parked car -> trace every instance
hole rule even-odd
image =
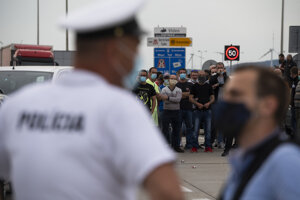
[[[0,108],[3,101],[7,98],[9,98],[9,95],[14,92],[29,84],[38,83],[49,81],[54,82],[61,78],[64,74],[70,72],[74,67],[48,66],[17,66],[13,67],[11,66],[9,67],[0,67]],[[11,185],[7,182],[0,180],[0,200],[5,199],[6,195],[12,192]]]
[[[54,82],[59,79],[63,76],[63,74],[70,72],[73,68],[74,67],[67,66],[61,67],[63,66],[17,66],[13,67],[9,66],[11,67],[0,67],[0,89],[3,93],[4,95],[8,95],[18,90],[24,86],[30,84],[35,83],[39,83],[43,82],[48,81]]]

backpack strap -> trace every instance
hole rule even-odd
[[[255,157],[248,167],[246,169],[243,174],[241,178],[241,180],[237,188],[234,193],[232,200],[239,200],[243,193],[247,185],[256,172],[260,169],[264,162],[276,148],[282,144],[288,142],[281,139],[280,140],[280,136],[276,136],[269,141],[261,147],[250,153],[254,153]],[[224,199],[225,187],[222,192],[220,197],[217,199],[222,200]]]
[[[261,148],[257,149],[255,153],[256,156],[243,175],[240,183],[234,194],[233,200],[239,200],[243,193],[247,185],[250,181],[251,179],[254,175],[260,168],[263,164],[264,162],[277,147],[281,145],[285,141],[280,140],[279,137],[275,137]]]

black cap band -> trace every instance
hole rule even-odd
[[[98,30],[90,32],[78,33],[77,34],[77,38],[82,39],[94,39],[106,37],[121,37],[127,35],[137,36],[138,37],[144,34],[145,34],[145,32],[141,30],[135,18],[132,18],[132,19],[122,24],[102,30]]]

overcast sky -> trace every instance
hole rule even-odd
[[[208,50],[204,55],[204,60],[212,59],[220,61],[222,56],[214,52],[224,52],[224,45],[231,44],[236,44],[241,46],[241,62],[258,61],[258,58],[272,48],[272,38],[273,32],[275,37],[275,50],[279,52],[280,46],[281,6],[281,0],[148,0],[147,4],[138,14],[138,18],[142,27],[149,32],[149,37],[153,37],[153,27],[160,26],[172,27],[181,26],[187,27],[187,36],[193,38],[193,47],[187,48],[187,60],[189,60],[191,53],[195,53],[194,64],[197,69],[200,65],[199,50]],[[37,10],[37,0],[0,0],[0,40],[5,46],[11,43],[36,44]],[[55,50],[65,50],[65,31],[57,27],[57,21],[65,12],[65,0],[40,0],[40,44],[53,45]],[[288,34],[290,25],[300,25],[300,0],[285,0],[284,52],[288,52]],[[141,44],[141,56],[146,69],[153,65],[153,47],[146,47],[146,39]],[[69,0],[69,11],[77,9],[95,0]],[[74,50],[73,39],[73,35],[70,33],[70,49]],[[269,55],[262,60],[270,59]]]

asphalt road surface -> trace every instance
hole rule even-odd
[[[184,193],[186,200],[213,200],[217,198],[225,180],[227,179],[230,169],[227,157],[221,157],[223,150],[215,148],[213,153],[205,153],[204,150],[199,150],[198,153],[193,153],[187,152],[179,154],[178,152],[177,157],[176,168],[181,180],[181,188]],[[138,200],[147,200],[149,199],[145,193],[141,190],[138,195]],[[203,138],[200,136],[200,142],[203,142]]]

